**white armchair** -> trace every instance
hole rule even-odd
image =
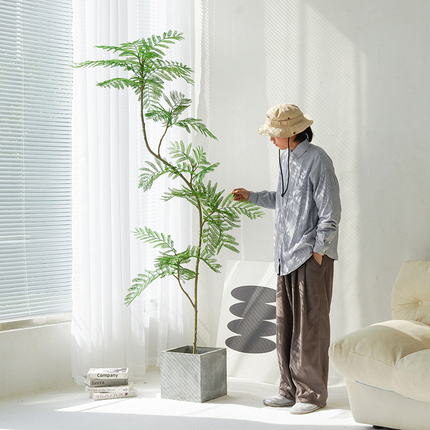
[[[345,377],[352,412],[355,420],[360,423],[403,430],[430,430],[430,262],[422,261],[408,261],[403,264],[392,289],[392,320],[372,325],[347,335],[331,344],[329,353],[334,368]]]

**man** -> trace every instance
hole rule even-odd
[[[291,413],[300,414],[312,412],[326,405],[329,361],[330,328],[329,313],[332,294],[333,276],[333,263],[337,258],[338,228],[341,210],[338,184],[332,161],[323,149],[312,144],[313,134],[310,126],[313,122],[309,117],[305,116],[297,106],[290,104],[281,104],[273,107],[267,112],[265,124],[257,131],[262,135],[267,135],[283,154],[279,157],[280,172],[277,191],[252,192],[242,188],[233,190],[235,200],[249,201],[263,207],[275,209],[276,217],[274,240],[274,265],[278,275],[276,299],[277,349],[278,361],[281,375],[279,394],[264,400],[266,406],[292,406]]]

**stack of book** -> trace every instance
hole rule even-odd
[[[128,397],[133,397],[137,395],[136,391],[133,387],[133,383],[129,383],[128,378],[128,368],[113,368],[109,369],[99,368],[91,368],[84,378],[85,388],[88,393],[90,398],[97,400]]]

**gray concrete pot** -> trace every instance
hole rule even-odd
[[[167,350],[160,353],[160,367],[161,397],[165,399],[171,399],[201,403],[227,394],[227,375],[226,348],[202,347],[197,347],[196,354],[192,354],[192,346],[184,346],[178,348]]]

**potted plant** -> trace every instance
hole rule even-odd
[[[183,94],[174,90],[167,95],[164,91],[165,82],[180,78],[192,85],[192,70],[182,63],[165,59],[165,52],[171,44],[184,39],[181,32],[169,31],[161,35],[113,46],[98,46],[98,48],[117,53],[119,58],[76,63],[74,67],[119,67],[128,72],[129,77],[109,79],[96,84],[101,87],[118,89],[131,88],[136,94],[140,107],[140,114],[144,145],[154,161],[146,161],[139,179],[139,187],[146,191],[150,190],[154,182],[165,174],[180,184],[175,188],[169,188],[161,198],[166,202],[175,197],[184,199],[196,209],[198,217],[197,230],[197,243],[177,251],[171,235],[153,231],[150,227],[136,228],[134,233],[137,238],[160,249],[158,256],[155,260],[153,269],[147,269],[135,278],[124,301],[129,306],[153,281],[172,275],[192,306],[194,319],[194,336],[192,345],[163,352],[160,358],[162,397],[177,398],[184,400],[204,401],[226,394],[226,381],[225,348],[197,347],[199,272],[202,263],[219,274],[221,266],[215,258],[224,247],[238,253],[238,243],[229,232],[240,224],[240,216],[244,215],[251,219],[261,217],[263,213],[257,206],[247,202],[233,202],[232,194],[217,190],[217,184],[206,180],[206,176],[215,170],[219,163],[210,164],[203,148],[181,142],[171,142],[166,154],[162,149],[167,132],[173,127],[181,127],[189,133],[193,130],[211,138],[216,139],[200,119],[187,117],[182,119],[182,114],[193,102]],[[146,120],[160,122],[164,128],[158,142],[149,142],[146,130]],[[194,282],[193,295],[187,292],[183,284],[190,281]],[[187,382],[164,383],[170,377],[176,378],[185,377]],[[213,353],[220,354],[225,364],[217,365]],[[194,361],[197,368],[194,375],[192,368]],[[199,375],[206,370],[209,376]],[[184,360],[182,365],[177,360]]]

